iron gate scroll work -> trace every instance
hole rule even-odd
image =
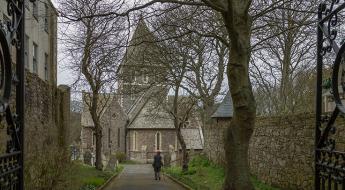
[[[345,42],[344,38],[339,37],[344,30],[344,16],[345,4],[344,0],[329,0],[319,5],[318,13],[317,42],[317,70],[316,119],[315,142],[315,189],[318,190],[322,189],[335,190],[341,189],[345,190],[345,152],[337,151],[336,141],[334,137],[336,130],[335,121],[337,117],[345,113],[345,107],[341,100],[340,92],[345,92],[345,58]],[[327,60],[334,55],[335,60],[332,64],[333,71],[331,79],[331,93],[333,96],[336,106],[330,116],[322,115],[322,89],[324,60]],[[341,18],[343,22],[339,22]]]
[[[23,162],[24,154],[23,148],[24,136],[24,76],[25,68],[24,59],[25,15],[25,0],[2,0],[7,2],[7,13],[10,18],[9,20],[0,22],[0,121],[2,126],[5,127],[8,139],[6,146],[6,150],[0,157],[0,190],[24,190],[24,179],[23,174],[24,166]],[[15,89],[15,98],[10,95]],[[15,51],[14,55],[10,54]],[[29,0],[32,2],[35,0]]]

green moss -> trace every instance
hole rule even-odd
[[[164,172],[179,180],[194,189],[202,190],[204,189],[221,190],[222,188],[225,176],[224,168],[213,163],[203,156],[196,156],[190,161],[189,170],[188,172],[183,173],[181,167],[176,167],[164,168]],[[270,187],[257,180],[256,177],[252,179],[254,185],[257,190],[278,190],[278,189]]]

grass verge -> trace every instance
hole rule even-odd
[[[188,172],[183,173],[181,167],[174,167],[164,168],[164,172],[183,183],[196,190],[221,190],[224,180],[225,174],[223,168],[213,163],[203,156],[196,156],[190,161],[189,168]],[[280,190],[269,186],[261,182],[254,177],[253,176],[252,181],[256,189],[257,190]]]
[[[72,171],[69,176],[71,181],[72,181],[70,189],[73,190],[95,190],[102,185],[111,177],[116,174],[121,172],[123,168],[123,166],[119,166],[115,171],[100,171],[90,166],[77,162],[75,163],[74,163],[72,167],[73,167]]]

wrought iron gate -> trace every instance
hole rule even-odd
[[[11,18],[8,20],[3,20],[0,24],[0,125],[6,129],[6,135],[8,138],[5,152],[0,153],[0,190],[20,190],[24,189],[23,170],[23,158],[24,126],[24,71],[25,67],[24,62],[24,56],[25,18],[25,0],[2,0],[7,2],[7,15]],[[12,98],[11,93],[16,95]]]
[[[316,120],[315,143],[315,190],[325,189],[334,190],[340,189],[345,190],[345,152],[339,151],[337,146],[335,137],[336,131],[335,121],[338,116],[343,116],[345,112],[345,107],[341,100],[345,91],[345,40],[343,31],[345,31],[345,16],[344,12],[345,8],[345,2],[342,0],[329,0],[319,5],[318,13],[317,42],[317,85]],[[323,115],[322,110],[323,99],[322,94],[323,70],[326,64],[323,64],[331,62],[332,73],[331,82],[331,93],[336,104],[336,107],[330,116]]]

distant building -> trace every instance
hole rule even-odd
[[[322,111],[327,113],[329,112],[333,112],[336,106],[334,99],[334,97],[332,93],[331,94],[332,89],[324,89],[322,96]],[[342,104],[345,105],[345,94],[342,87],[340,86],[338,87],[339,93],[339,94]]]
[[[211,117],[215,119],[216,120],[218,124],[227,123],[225,122],[230,122],[233,116],[233,103],[231,95],[229,90],[229,92],[226,95],[221,103],[216,110],[212,115]]]
[[[100,103],[102,111],[100,110],[101,114],[102,138],[102,155],[105,166],[111,155],[115,155],[118,151],[119,152],[125,153],[125,126],[127,121],[127,117],[123,112],[115,96],[111,94],[100,94]],[[83,97],[83,106],[81,116],[81,155],[85,155],[87,153],[91,153],[92,156],[89,164],[93,165],[95,161],[96,141],[94,129],[94,124],[89,111],[89,107],[87,103],[88,99],[84,92]]]
[[[118,152],[125,152],[128,159],[144,162],[149,162],[157,151],[161,151],[165,156],[168,152],[174,154],[177,159],[180,148],[173,122],[172,117],[165,111],[158,109],[154,113],[150,112],[155,109],[154,105],[158,105],[154,97],[159,92],[165,94],[168,100],[167,92],[163,90],[162,79],[165,71],[157,58],[159,56],[156,51],[158,47],[155,43],[155,37],[149,30],[143,19],[140,19],[126,52],[124,60],[120,66],[118,73],[121,77],[119,84],[119,90],[116,95],[101,95],[103,100],[106,96],[113,98],[107,103],[101,117],[103,130],[103,136],[102,141],[103,147],[102,152],[106,160],[109,155]],[[95,139],[93,129],[94,126],[87,106],[84,102],[81,118],[82,127],[81,136],[82,153],[89,152],[93,153],[91,163],[94,163],[95,149]],[[188,150],[202,151],[203,147],[203,136],[200,123],[198,118],[191,118],[181,131],[187,146]],[[84,94],[82,99],[86,100]]]
[[[35,74],[39,76],[42,80],[46,81],[50,84],[56,86],[57,68],[57,16],[58,14],[51,1],[49,0],[44,0],[36,1],[32,3],[28,0],[24,0],[26,1],[25,28],[25,56],[24,60],[26,69],[30,72]],[[1,23],[8,23],[11,19],[7,12],[7,1],[3,0],[0,3],[0,19]]]
[[[151,111],[156,103],[154,98],[157,94],[157,91],[163,91],[162,86],[165,72],[162,64],[159,59],[160,55],[158,49],[159,48],[155,42],[156,38],[146,25],[145,21],[141,18],[138,23],[131,40],[130,45],[127,49],[124,61],[120,67],[119,74],[123,77],[119,83],[120,103],[128,118],[126,144],[127,157],[132,160],[145,161],[152,159],[154,154],[159,150],[164,154],[170,151],[178,153],[179,149],[179,145],[172,117],[165,111],[158,109],[153,115]],[[200,123],[196,118],[192,118],[189,124],[181,131],[186,143],[188,149],[199,150],[203,150],[203,137]]]
[[[205,141],[204,148],[204,152],[208,157],[210,159],[217,162],[217,163],[224,164],[225,166],[224,142],[224,138],[227,131],[227,129],[233,117],[233,103],[230,92],[228,92],[216,110],[211,117],[216,121],[211,124],[204,127]]]

